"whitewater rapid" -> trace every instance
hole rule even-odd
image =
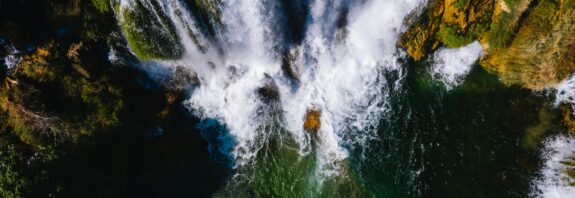
[[[316,144],[320,175],[338,175],[337,162],[345,159],[348,155],[345,147],[360,147],[368,140],[377,138],[376,129],[380,118],[388,109],[388,100],[390,89],[399,88],[401,80],[390,86],[383,86],[388,82],[382,78],[384,74],[392,72],[403,77],[403,71],[398,60],[403,54],[396,47],[398,37],[404,28],[403,19],[421,4],[422,0],[385,0],[355,1],[341,0],[309,2],[309,11],[301,43],[288,43],[284,35],[278,33],[290,27],[277,27],[286,17],[276,11],[280,3],[270,0],[223,0],[217,5],[221,11],[222,28],[217,29],[215,39],[208,39],[201,34],[191,12],[180,0],[159,0],[162,10],[175,25],[178,36],[185,52],[182,58],[177,60],[157,60],[147,64],[163,65],[173,72],[178,67],[185,67],[195,74],[199,82],[192,95],[185,103],[198,117],[214,119],[225,125],[233,139],[232,153],[236,168],[248,164],[276,131],[267,126],[275,124],[288,131],[300,147],[300,155],[308,155],[312,145]],[[309,108],[322,111],[320,131],[316,142],[303,128],[304,117]],[[265,103],[256,91],[269,85],[279,93],[279,102]],[[282,57],[285,50],[290,56],[290,68],[295,76],[288,76],[282,68]],[[120,9],[132,9],[135,0],[121,0]],[[152,10],[150,0],[142,0],[142,4]],[[191,38],[190,31],[199,38]],[[276,113],[265,113],[262,108]]]

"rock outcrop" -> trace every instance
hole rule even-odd
[[[434,50],[443,45],[451,48],[463,46],[475,40],[479,40],[487,54],[480,63],[486,69],[501,76],[502,82],[508,85],[517,85],[534,90],[541,90],[546,87],[554,85],[563,80],[575,71],[575,8],[575,2],[570,0],[553,1],[549,0],[534,1],[530,0],[480,0],[476,1],[456,0],[433,0],[423,10],[418,18],[412,18],[413,23],[404,36],[400,43],[414,60],[421,60]]]
[[[321,126],[321,111],[317,109],[309,109],[306,113],[304,120],[304,125],[303,127],[305,131],[313,135],[317,135],[317,132],[320,130]]]
[[[123,3],[115,2],[113,6],[121,27],[123,33],[132,51],[142,60],[155,59],[178,59],[184,54],[184,48],[180,41],[180,35],[178,35],[177,24],[173,21],[179,21],[184,26],[182,31],[186,32],[201,51],[205,51],[206,47],[200,38],[213,39],[219,26],[221,26],[219,6],[219,0],[191,0],[185,1],[181,8],[171,8],[176,9],[173,13],[169,13],[160,2],[151,0],[136,0]],[[177,9],[190,9],[197,27],[188,27],[191,26],[184,21],[186,17],[182,11]],[[169,17],[175,17],[178,19],[172,19]]]
[[[269,104],[275,102],[279,102],[280,98],[280,94],[277,85],[273,79],[269,76],[265,76],[267,77],[263,80],[263,86],[257,89],[256,91],[261,101],[267,104]]]

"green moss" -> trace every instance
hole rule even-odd
[[[520,10],[517,6],[519,2],[516,0],[509,0],[505,1],[511,12],[503,12],[499,13],[490,25],[489,31],[486,34],[487,41],[489,44],[491,52],[492,51],[506,47],[513,41],[514,36],[518,29],[519,23],[520,18],[524,11],[525,10]],[[528,4],[528,0],[523,0],[522,4]]]
[[[455,2],[454,6],[456,7],[454,8],[462,9],[466,7],[468,5],[469,1],[470,0],[457,0],[459,1]]]
[[[472,42],[473,42],[474,38],[466,34],[456,26],[441,24],[437,33],[438,40],[439,40],[448,47],[451,48],[455,48],[464,46]]]
[[[110,1],[108,0],[91,0],[93,6],[101,13],[106,13],[110,12],[111,8]]]
[[[147,10],[141,1],[136,1],[132,8],[119,8],[119,12],[121,16],[121,28],[127,40],[130,47],[139,58],[144,60],[153,59],[177,59],[182,55],[183,47],[180,43],[174,24],[169,19],[161,10],[160,6],[154,1],[150,2],[154,10]],[[157,12],[157,16],[153,14]]]
[[[0,150],[0,197],[11,198],[22,197],[24,192],[27,190],[27,180],[23,177],[21,172],[18,168],[18,156],[14,145],[0,145],[6,149]]]

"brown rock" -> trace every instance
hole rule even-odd
[[[266,74],[266,78],[264,80],[264,85],[256,90],[257,93],[261,101],[265,103],[269,104],[273,102],[277,102],[280,101],[280,94],[278,90],[278,88],[275,82],[270,76]]]
[[[321,115],[321,111],[316,109],[309,109],[306,113],[304,125],[303,127],[306,132],[314,134],[314,135],[317,134],[317,133],[321,127],[321,119],[320,121]]]

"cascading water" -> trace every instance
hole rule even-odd
[[[434,77],[442,81],[445,85],[447,89],[451,89],[462,83],[466,75],[471,71],[472,67],[480,58],[483,54],[483,49],[479,41],[475,41],[469,45],[454,49],[441,49],[434,53],[432,60],[433,64],[431,72]]]
[[[457,49],[440,48],[429,60],[430,66],[423,69],[405,66],[404,52],[396,47],[406,17],[425,4],[425,0],[198,0],[113,0],[114,10],[131,51],[145,62],[141,65],[156,78],[180,89],[188,89],[191,93],[184,103],[194,115],[204,120],[197,128],[210,143],[209,150],[218,156],[222,155],[234,174],[214,196],[231,197],[286,196],[307,197],[348,195],[409,196],[468,194],[488,186],[513,196],[531,184],[530,191],[546,191],[554,178],[528,182],[530,175],[514,168],[523,165],[523,157],[529,154],[520,148],[523,130],[545,130],[545,124],[530,126],[535,121],[545,122],[543,114],[518,121],[511,114],[534,113],[527,110],[541,108],[533,103],[542,102],[530,93],[504,88],[498,80],[481,69],[472,67],[483,54],[482,45],[477,41]],[[573,78],[557,86],[557,104],[573,101]],[[321,126],[316,130],[305,129],[310,113],[315,113]],[[189,81],[173,85],[169,78],[182,75]],[[501,170],[486,169],[495,159],[503,163]],[[438,88],[432,79],[441,80],[447,89]],[[111,51],[109,61],[122,61]],[[488,170],[490,177],[473,175]],[[548,160],[547,168],[552,170],[556,163]]]
[[[14,67],[18,64],[19,64],[22,59],[22,52],[18,51],[15,47],[6,41],[4,39],[0,38],[0,44],[1,50],[0,48],[2,55],[3,53],[7,54],[3,56],[3,61],[2,59],[3,64],[6,68],[7,72],[10,73]]]
[[[575,180],[567,176],[568,165],[574,163],[573,155],[575,155],[575,139],[571,136],[556,136],[548,138],[545,142],[545,148],[542,153],[542,156],[545,160],[544,165],[541,171],[541,178],[537,179],[533,182],[533,191],[532,196],[539,197],[568,197],[575,194],[575,189],[572,185],[575,181]]]
[[[356,1],[340,0],[303,2],[304,7],[290,6],[275,1],[259,0],[237,0],[201,1],[219,7],[218,19],[221,23],[212,35],[202,34],[202,22],[196,20],[197,13],[187,7],[183,1],[173,0],[121,0],[116,11],[121,23],[127,23],[126,13],[145,9],[152,24],[163,30],[159,34],[169,37],[170,31],[175,32],[179,41],[170,56],[178,56],[178,46],[182,46],[180,58],[156,60],[148,64],[160,64],[172,70],[179,67],[185,67],[197,77],[198,85],[185,103],[198,117],[215,119],[226,126],[234,143],[231,153],[237,170],[249,166],[274,135],[284,130],[296,144],[299,158],[316,154],[317,165],[313,174],[316,181],[343,174],[341,163],[348,155],[346,148],[361,148],[366,141],[377,138],[376,132],[380,117],[389,109],[387,101],[392,88],[400,86],[400,80],[389,86],[383,86],[388,82],[382,79],[387,72],[401,76],[403,71],[398,60],[402,53],[396,49],[396,43],[403,26],[403,19],[420,4],[422,0],[384,0]],[[301,42],[297,42],[293,35],[280,33],[294,28],[277,26],[294,16],[285,13],[301,11],[296,9],[309,10],[309,16],[303,17],[305,25],[299,31],[303,31]],[[311,109],[321,110],[321,127],[316,136],[308,134],[303,128],[306,112]],[[262,88],[278,94],[280,98],[270,104],[259,92]],[[152,48],[166,48],[157,41]],[[273,116],[262,111],[275,111]],[[170,38],[165,38],[163,43],[170,43]]]

